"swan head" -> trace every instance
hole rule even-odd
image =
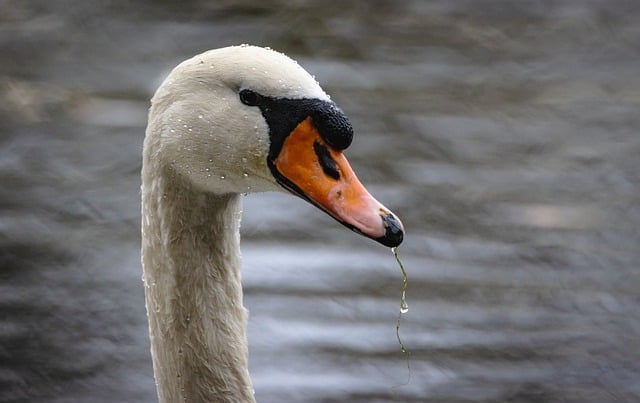
[[[373,198],[356,177],[343,153],[353,138],[353,129],[346,116],[321,88],[314,78],[292,59],[277,51],[253,46],[241,45],[207,51],[183,62],[170,73],[153,97],[145,143],[145,162],[185,179],[203,191],[221,194],[284,190],[303,198],[351,229],[388,246],[394,247],[402,242],[404,230],[401,222],[393,213]]]

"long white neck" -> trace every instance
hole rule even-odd
[[[194,189],[183,181],[168,168],[162,168],[147,159],[143,171],[142,195],[143,199],[143,220],[142,255],[146,300],[154,370],[160,402],[254,402],[253,390],[248,372],[248,353],[246,337],[246,312],[243,307],[240,271],[239,230],[241,210],[241,198],[239,194],[215,195]]]

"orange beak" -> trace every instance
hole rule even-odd
[[[373,198],[357,178],[343,153],[332,148],[323,140],[309,116],[296,126],[284,142],[280,152],[272,164],[277,172],[278,180],[282,185],[315,205],[349,228],[381,243],[386,246],[395,247],[402,243],[404,232],[403,225],[395,215]]]

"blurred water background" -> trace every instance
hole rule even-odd
[[[204,50],[243,42],[273,47],[295,58],[316,77],[352,120],[357,135],[347,154],[364,184],[404,220],[408,236],[399,251],[409,273],[408,310],[400,332],[411,355],[411,381],[396,339],[395,326],[402,281],[390,250],[353,234],[301,200],[282,194],[249,195],[244,203],[243,240],[245,299],[251,314],[249,328],[251,370],[259,402],[640,402],[640,3],[633,1],[586,0],[530,1],[252,1],[0,0],[0,402],[155,402],[139,257],[139,186],[140,156],[149,98],[168,71],[180,61]]]

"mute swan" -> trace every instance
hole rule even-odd
[[[142,177],[142,264],[154,373],[160,402],[254,402],[254,393],[248,372],[248,350],[245,331],[246,313],[243,306],[240,267],[239,231],[241,211],[241,193],[285,190],[308,201],[351,229],[388,246],[401,244],[404,231],[400,221],[369,194],[355,176],[342,152],[352,141],[352,127],[343,113],[305,70],[287,56],[269,49],[243,45],[208,51],[183,62],[172,71],[153,96],[144,143]]]

